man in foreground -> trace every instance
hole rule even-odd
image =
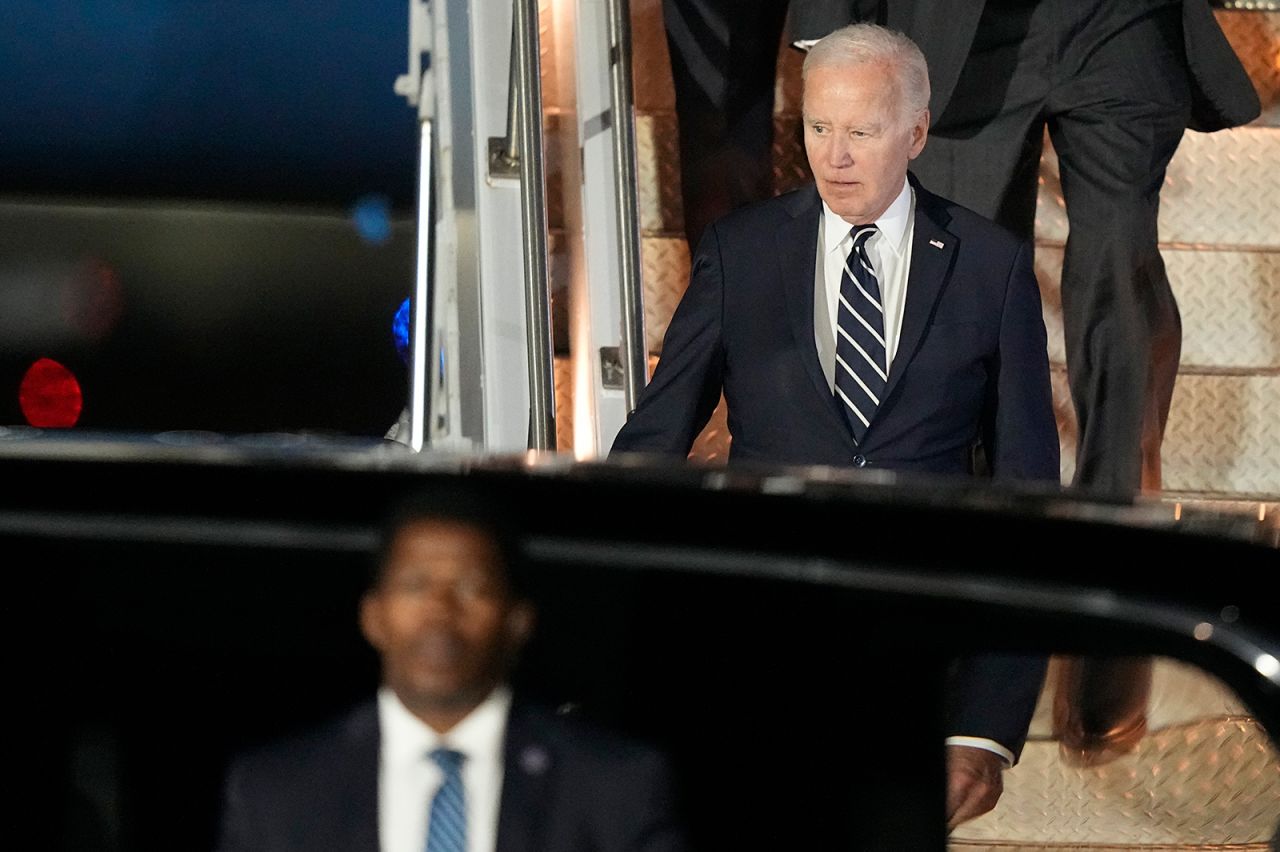
[[[375,698],[329,726],[236,761],[228,778],[220,850],[381,850],[385,852],[507,852],[514,850],[661,851],[683,848],[670,802],[664,761],[645,748],[522,703],[505,684],[510,667],[533,627],[534,609],[514,590],[499,532],[479,511],[470,513],[454,502],[447,511],[437,507],[412,507],[391,525],[373,583],[359,607],[362,632],[381,657],[384,683]]]

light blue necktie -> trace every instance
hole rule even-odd
[[[439,748],[430,752],[428,756],[442,771],[444,778],[431,803],[425,852],[466,852],[467,847],[466,832],[466,801],[461,770],[466,755],[450,749]]]
[[[855,442],[861,442],[880,403],[887,383],[887,364],[882,299],[879,284],[866,249],[866,243],[877,230],[874,224],[856,226],[852,229],[853,247],[846,261],[841,283],[837,311],[837,330],[834,393],[845,414]]]

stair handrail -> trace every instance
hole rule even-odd
[[[512,77],[518,91],[516,115],[518,148],[514,155],[518,156],[521,191],[522,228],[524,244],[524,282],[530,406],[529,450],[554,450],[556,446],[553,345],[551,328],[545,195],[540,57],[537,7],[534,0],[513,0],[513,62],[516,67]]]
[[[620,299],[622,323],[620,349],[624,382],[624,399],[628,415],[635,409],[639,394],[648,381],[648,363],[645,325],[637,178],[630,11],[629,0],[607,0],[610,48],[611,106],[614,125],[612,139],[615,186],[618,209],[617,223],[620,258]]]

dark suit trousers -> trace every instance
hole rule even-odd
[[[1181,329],[1177,307],[1156,243],[1160,187],[1189,117],[1190,98],[1178,0],[1115,3],[1104,0],[1042,0],[1038,3],[988,0],[971,52],[948,106],[935,118],[926,150],[912,167],[924,185],[1030,238],[1033,230],[1042,139],[1046,126],[1058,156],[1069,229],[1061,281],[1068,375],[1079,428],[1075,483],[1106,494],[1127,498],[1142,485],[1159,488],[1159,452],[1180,355]]]
[[[662,0],[678,117],[685,233],[692,250],[710,222],[740,205],[773,196],[772,143],[775,69],[788,0]]]

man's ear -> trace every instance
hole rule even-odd
[[[375,650],[382,651],[385,643],[385,632],[377,597],[374,592],[368,592],[362,597],[359,608],[359,625],[364,638]]]
[[[909,159],[914,159],[921,153],[925,146],[927,139],[930,122],[930,114],[927,108],[925,109],[912,127],[911,134],[911,143]]]
[[[533,631],[536,621],[536,611],[533,605],[527,601],[517,601],[508,612],[506,619],[506,626],[508,642],[513,650],[519,650],[526,644]]]

